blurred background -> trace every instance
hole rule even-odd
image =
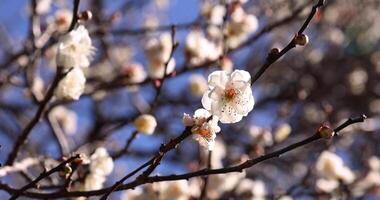
[[[74,152],[82,152],[90,155],[99,146],[105,147],[114,159],[115,165],[114,171],[107,179],[106,186],[110,185],[154,155],[161,144],[180,134],[183,129],[182,119],[183,113],[192,113],[201,106],[199,91],[190,88],[195,76],[206,78],[212,72],[223,67],[246,70],[254,74],[263,63],[272,48],[284,48],[301,26],[316,0],[260,0],[240,1],[245,13],[257,16],[258,28],[247,36],[240,46],[231,49],[222,60],[190,67],[185,55],[186,38],[190,31],[199,30],[209,35],[209,28],[207,10],[218,5],[220,1],[192,0],[95,0],[81,2],[80,11],[91,10],[93,18],[84,23],[97,50],[90,67],[85,70],[87,80],[85,92],[78,101],[53,100],[49,105],[47,113],[33,130],[22,150],[18,160],[30,157],[39,159],[40,163],[30,167],[22,173],[13,173],[0,177],[2,182],[19,187],[25,184],[25,177],[36,177],[48,160],[58,160],[64,155]],[[318,11],[305,32],[310,42],[304,47],[298,46],[270,67],[252,88],[256,103],[252,112],[239,123],[221,126],[222,130],[217,136],[213,159],[222,166],[228,166],[272,151],[296,142],[313,134],[323,122],[329,122],[333,128],[350,117],[366,114],[369,118],[366,122],[348,127],[340,136],[330,140],[317,141],[278,158],[264,162],[246,170],[244,176],[236,174],[212,181],[208,194],[210,199],[253,199],[256,193],[264,192],[263,198],[274,199],[285,195],[294,199],[380,199],[380,138],[379,134],[380,92],[380,0],[327,0],[324,7]],[[57,23],[57,12],[67,9],[71,11],[72,1],[37,1],[38,25],[30,28],[30,1],[17,1],[3,0],[0,6],[0,159],[3,164],[18,135],[36,112],[37,106],[31,96],[32,92],[42,97],[53,78],[55,70],[55,47],[59,34],[53,31],[52,24]],[[152,107],[155,96],[155,80],[148,78],[138,84],[131,84],[125,81],[127,67],[138,63],[148,70],[148,62],[144,49],[146,41],[171,30],[171,25],[176,25],[176,36],[179,46],[174,55],[176,62],[175,73],[165,81],[160,96]],[[196,141],[188,139],[176,149],[168,154],[154,173],[164,175],[183,173],[203,168],[207,160],[205,151]],[[321,175],[316,168],[316,160],[325,149],[339,156],[355,175],[355,182],[337,187],[331,192],[322,192],[317,183]],[[141,113],[151,112],[156,118],[158,125],[153,135],[138,134],[127,153],[119,153],[134,130],[133,120]],[[189,180],[193,192],[201,189],[201,177]],[[117,192],[111,195],[112,199],[134,199],[125,192]],[[38,36],[34,41],[38,49],[30,52],[31,32]],[[241,188],[244,182],[249,182],[250,194]],[[63,140],[66,145],[65,153],[57,142]],[[186,199],[199,199],[196,192]],[[0,191],[1,198],[7,197],[7,193]],[[228,181],[232,186],[223,186]],[[367,178],[373,172],[375,177]]]

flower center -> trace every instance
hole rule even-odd
[[[210,131],[209,130],[209,129],[204,128],[200,128],[198,132],[198,134],[202,136],[204,138],[208,140],[212,138],[212,135]]]
[[[229,100],[230,100],[234,99],[237,93],[236,93],[235,89],[231,88],[227,88],[225,91],[225,95],[224,93],[226,99]]]

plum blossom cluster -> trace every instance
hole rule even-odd
[[[209,151],[213,149],[216,133],[220,132],[220,129],[218,125],[218,120],[222,123],[234,123],[238,122],[252,110],[254,105],[254,100],[251,88],[251,78],[249,73],[243,70],[236,70],[231,73],[224,71],[216,71],[210,74],[208,78],[208,88],[204,93],[202,99],[202,104],[205,109],[199,109],[195,111],[194,115],[184,114],[183,120],[184,126],[191,127],[191,131],[194,135],[201,145],[208,147]]]
[[[342,158],[335,154],[329,151],[325,151],[321,153],[321,154],[316,164],[316,168],[319,173],[323,178],[318,179],[316,185],[318,189],[324,192],[331,192],[337,188],[338,188],[340,182],[347,184],[352,183],[355,179],[355,175],[344,163]]]
[[[151,78],[157,79],[162,78],[165,74],[169,74],[174,71],[175,67],[175,60],[174,58],[170,58],[173,44],[172,41],[172,37],[170,33],[164,33],[159,36],[150,38],[145,45],[145,51],[148,61],[148,73]],[[165,66],[166,62],[168,62],[168,66]],[[166,71],[165,73],[165,69],[166,67]]]
[[[131,190],[124,193],[121,199],[124,200],[139,200],[144,199],[169,200],[173,199],[180,200],[187,200],[198,188],[196,185],[191,184],[185,180],[178,180],[180,181],[163,182],[159,182],[151,184],[153,185],[148,185]]]
[[[89,171],[85,178],[83,183],[79,183],[81,184],[75,186],[76,190],[83,191],[97,190],[102,188],[107,176],[112,173],[114,166],[113,160],[109,155],[106,149],[102,147],[98,147],[95,151],[91,156],[89,162]]]
[[[230,48],[235,48],[243,42],[251,34],[258,30],[258,20],[255,15],[246,13],[243,8],[243,4],[247,1],[233,1],[229,2],[228,11],[227,11],[225,6],[220,4],[214,4],[208,1],[205,1],[202,7],[202,13],[205,18],[209,24],[207,30],[208,36],[214,40],[218,41],[222,40],[225,35],[227,44]],[[221,31],[220,26],[225,23],[224,29]],[[225,22],[224,19],[228,19]]]
[[[62,68],[67,74],[60,82],[55,92],[57,97],[57,98],[69,100],[78,100],[83,92],[84,90],[86,80],[85,76],[83,72],[83,68],[89,67],[91,59],[94,53],[95,48],[92,46],[92,42],[87,29],[82,25],[80,26],[61,37],[59,41],[58,46],[56,61],[58,68]]]

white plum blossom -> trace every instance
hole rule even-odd
[[[189,115],[185,113],[183,118],[183,122],[185,126],[192,127],[191,131],[194,136],[195,140],[197,140],[201,145],[202,146],[206,147],[210,150],[213,150],[215,143],[215,141],[216,133],[220,132],[220,128],[218,125],[218,117],[214,116],[210,119],[207,119],[211,117],[211,116],[210,112],[204,109],[197,109],[192,117]]]
[[[148,69],[148,73],[151,78],[156,79],[162,78],[165,74],[169,74],[174,71],[176,63],[174,58],[171,58],[166,68],[166,73],[164,73],[165,69],[165,63],[161,63],[157,62],[153,63],[150,63]]]
[[[154,184],[153,187],[159,194],[159,200],[188,200],[189,198],[189,185],[187,181],[185,180],[180,180],[176,181],[164,182],[159,182]]]
[[[249,128],[249,132],[248,132],[252,139],[253,143],[253,144],[261,146],[266,147],[273,145],[273,140],[272,133],[268,130],[264,128],[254,125],[253,125]]]
[[[222,48],[218,48],[215,44],[208,40],[200,30],[193,30],[187,35],[186,39],[185,54],[187,59],[191,66],[197,66],[207,61],[212,60],[216,60],[222,53]]]
[[[157,123],[155,117],[151,115],[147,114],[143,114],[136,118],[135,122],[134,120],[134,124],[135,126],[137,131],[145,134],[149,135],[153,134],[155,129],[157,125]]]
[[[246,14],[242,7],[239,7],[235,8],[231,15],[231,20],[227,23],[225,33],[226,31],[227,36],[227,40],[229,47],[234,48],[235,48],[243,42],[251,33],[255,32],[258,28],[258,20],[256,16],[250,14]]]
[[[146,78],[146,73],[142,65],[138,63],[130,63],[132,64],[125,65],[122,67],[121,72],[125,79],[127,83],[132,83],[134,84],[143,82]]]
[[[36,7],[36,12],[39,14],[44,14],[48,13],[51,9],[51,8],[52,1],[50,0],[37,0],[36,3],[37,4]]]
[[[251,86],[251,78],[249,73],[243,70],[236,70],[230,74],[224,71],[216,71],[210,74],[208,78],[208,82],[209,88],[203,96],[202,100],[202,104],[205,109],[210,111],[212,115],[217,116],[222,123],[234,123],[238,122],[252,110],[254,105],[254,100],[250,86]]]
[[[203,95],[204,93],[208,88],[207,84],[207,80],[201,75],[191,75],[189,78],[189,87],[190,93],[194,96],[198,97]]]
[[[163,33],[157,38],[152,38],[148,40],[145,46],[145,52],[148,59],[149,65],[148,70],[149,68],[149,76],[153,78],[162,78],[164,75],[165,67],[165,63],[169,60],[172,48],[172,38],[170,33]],[[167,67],[166,74],[170,73],[174,70],[175,66],[175,62],[174,58],[171,58],[169,62]]]
[[[124,200],[150,200],[157,199],[157,195],[155,191],[153,190],[153,186],[151,185],[144,185],[146,186],[135,188],[137,189],[132,190],[128,190],[125,192],[123,194],[121,199]]]
[[[241,180],[238,186],[237,185],[236,193],[241,195],[248,194],[251,196],[252,196],[252,200],[265,200],[267,193],[266,189],[265,184],[263,181],[259,180],[253,180],[246,178],[242,180]]]
[[[84,191],[98,190],[102,188],[104,183],[106,180],[107,179],[103,176],[99,174],[95,173],[89,173],[85,178],[83,188]]]
[[[238,172],[234,172],[225,174],[219,174],[211,176],[209,176],[208,189],[208,195],[210,199],[220,199],[221,195],[222,195],[226,192],[231,191],[244,179],[246,175],[245,171],[241,172],[243,173]]]
[[[204,1],[202,5],[202,15],[206,18],[208,23],[214,25],[219,25],[223,23],[223,19],[226,12],[226,10],[225,6],[219,4],[215,5],[214,5],[208,1]]]
[[[57,58],[56,63],[59,67],[69,68],[74,67],[88,67],[90,64],[90,60],[94,53],[95,48],[92,46],[92,42],[87,29],[82,25],[80,26],[61,37],[58,44]]]
[[[353,182],[355,178],[355,174],[346,166],[344,164],[343,160],[337,155],[329,151],[326,151],[322,152],[316,164],[316,168],[318,172],[323,178],[319,179],[317,182],[317,188],[321,190],[326,192],[330,192],[336,188],[339,184],[339,181],[343,181],[345,184],[349,184]]]
[[[344,164],[343,160],[337,155],[333,153],[328,151],[323,151],[325,152],[322,152],[316,164],[316,168],[319,173],[326,178],[330,179],[334,179],[341,180],[346,183],[350,183],[354,181],[355,177],[355,176],[351,170],[346,166]]]
[[[110,157],[106,149],[102,147],[98,148],[97,148],[95,152],[91,155],[90,160],[90,172],[93,174],[98,174],[102,176],[106,176],[110,174],[112,171],[114,167],[114,165],[112,157]]]
[[[53,28],[59,32],[63,33],[63,32],[67,31],[70,26],[72,19],[73,15],[71,10],[67,9],[60,9],[56,11],[53,18],[49,18],[48,21],[49,24],[50,22],[53,26]]]
[[[274,134],[274,138],[276,142],[281,142],[285,140],[290,134],[292,130],[291,126],[287,123],[282,123],[284,124],[279,125],[275,131]]]
[[[85,76],[83,72],[80,68],[76,67],[74,67],[59,83],[56,89],[55,93],[56,97],[60,99],[71,100],[78,100],[83,92],[85,87],[86,80]]]

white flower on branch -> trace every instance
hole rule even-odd
[[[208,23],[214,25],[219,25],[223,23],[223,19],[226,12],[226,10],[225,6],[218,4],[219,5],[214,5],[208,1],[204,1],[202,5],[201,12],[202,10],[202,15],[206,18]]]
[[[189,77],[189,88],[190,92],[192,95],[197,97],[202,96],[207,89],[208,88],[207,84],[207,80],[201,75],[193,75]]]
[[[203,96],[202,100],[202,104],[205,109],[210,111],[213,115],[217,116],[222,123],[234,123],[238,122],[252,110],[254,105],[254,100],[251,89],[251,78],[249,73],[243,70],[236,70],[230,74],[224,71],[216,71],[210,74],[208,78],[208,82],[209,88]]]
[[[267,193],[266,189],[265,184],[262,180],[253,180],[246,178],[242,180],[241,180],[237,187],[236,192],[238,194],[242,196],[244,196],[248,195],[252,197],[251,199],[254,200],[265,200],[266,198]]]
[[[189,191],[190,193],[188,181],[184,180],[177,180],[179,181],[162,182],[154,183],[153,186],[154,190],[158,192],[159,194],[159,200],[185,200],[189,199]]]
[[[155,129],[157,125],[157,123],[155,117],[151,115],[147,114],[143,114],[136,118],[135,122],[134,120],[134,124],[135,126],[137,131],[145,134],[149,135],[153,134]]]
[[[243,42],[249,35],[257,30],[259,22],[256,16],[248,14],[246,14],[242,7],[236,7],[231,15],[231,18],[228,22],[225,31],[227,35],[227,40],[229,47],[234,48],[235,48]]]
[[[59,32],[63,33],[63,32],[67,31],[70,26],[72,19],[73,15],[71,10],[67,9],[60,9],[55,12],[54,17],[49,17],[47,20],[48,23],[53,25],[52,26],[52,27]]]
[[[185,55],[190,65],[195,66],[199,65],[209,60],[216,60],[222,53],[222,48],[218,48],[215,44],[208,40],[200,30],[192,30],[187,36],[186,38]]]
[[[167,68],[164,63],[155,62],[157,63],[151,63],[149,64],[148,73],[151,78],[157,79],[162,78],[165,74],[169,74],[174,71],[175,67],[175,59],[173,58],[171,58],[167,66]],[[165,67],[166,67],[166,73],[164,73],[165,69]]]
[[[71,67],[88,67],[90,64],[90,60],[94,53],[95,48],[92,46],[92,42],[88,32],[86,28],[82,25],[77,28],[71,31],[67,34],[61,37],[58,44],[57,59],[56,64],[60,67],[70,68]]]
[[[49,12],[51,10],[51,6],[52,2],[51,0],[37,0],[36,5],[37,3],[36,8],[36,12],[41,15],[41,14],[45,14]]]
[[[323,179],[318,179],[317,184],[318,189],[323,190],[321,191],[329,192],[333,190],[339,185],[339,181],[342,181],[347,184],[351,183],[354,181],[355,177],[354,173],[346,166],[344,164],[343,160],[337,155],[333,153],[328,151],[324,151],[320,156],[316,164],[316,168],[318,172],[322,175]]]
[[[122,76],[123,74],[124,80],[128,83],[132,83],[134,84],[143,82],[147,76],[145,71],[142,65],[138,63],[133,63],[125,65],[124,65],[121,70]]]
[[[99,174],[93,173],[91,173],[87,175],[84,182],[83,189],[85,191],[97,190],[102,188],[104,183],[106,180],[107,179],[103,176]]]
[[[106,176],[110,174],[112,171],[114,167],[114,165],[112,157],[110,157],[106,149],[102,147],[98,148],[97,148],[95,152],[91,155],[90,160],[90,172],[93,173],[98,174],[102,176]]]
[[[209,120],[211,116],[210,112],[204,109],[197,109],[192,117],[189,115],[185,113],[183,118],[183,122],[185,126],[192,127],[191,130],[194,136],[195,140],[197,140],[201,145],[202,146],[206,147],[210,150],[213,150],[215,143],[215,141],[216,133],[220,132],[220,128],[218,125],[218,117],[214,116]]]
[[[149,65],[149,73],[150,77],[155,78],[161,78],[164,76],[165,66],[166,68],[165,63],[169,60],[172,48],[172,38],[170,33],[163,33],[157,38],[152,38],[146,43],[145,48],[145,52],[148,59]],[[170,73],[174,70],[175,66],[175,62],[174,58],[171,58],[169,63],[167,67],[166,74]]]
[[[59,83],[57,88],[56,89],[55,93],[56,97],[60,99],[73,100],[78,100],[83,92],[85,87],[86,80],[85,76],[83,72],[80,68],[76,67],[74,67]]]
[[[225,192],[228,192],[233,190],[238,187],[237,186],[246,176],[246,174],[244,170],[242,173],[238,172],[234,172],[225,174],[219,174],[211,176],[209,176],[208,189],[208,195],[210,199],[220,199],[221,195],[225,194]]]

